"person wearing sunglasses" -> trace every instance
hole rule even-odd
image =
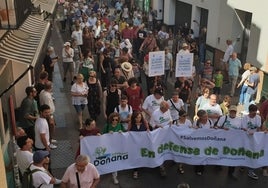
[[[179,115],[179,119],[176,122],[176,126],[181,127],[179,128],[183,128],[182,129],[178,129],[179,131],[183,129],[188,129],[192,128],[193,126],[192,127],[192,122],[188,119],[187,118],[187,114],[185,110],[181,109],[178,114]],[[181,163],[179,163],[178,170],[178,171],[180,174],[184,174],[183,164]]]
[[[108,119],[108,123],[104,126],[104,128],[102,132],[104,134],[118,132],[125,132],[125,128],[124,127],[120,122],[120,117],[119,113],[115,112],[114,112],[110,114]],[[119,182],[117,178],[117,172],[118,171],[114,172],[113,171],[112,176],[114,184],[119,184]]]
[[[103,93],[103,99],[102,106],[104,114],[105,120],[106,118],[108,123],[109,122],[109,118],[108,118],[111,113],[114,112],[115,107],[119,105],[120,104],[121,96],[121,90],[117,88],[117,84],[118,84],[117,80],[112,79],[108,88]]]

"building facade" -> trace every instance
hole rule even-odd
[[[194,31],[194,35],[197,39],[202,26],[207,28],[207,37],[206,42],[207,46],[206,53],[206,58],[212,59],[215,65],[219,65],[219,63],[223,57],[224,52],[226,48],[226,40],[229,39],[233,41],[234,49],[239,55],[242,63],[249,62],[260,70],[261,80],[259,87],[256,101],[258,102],[261,96],[268,96],[268,61],[267,52],[268,46],[266,37],[267,37],[266,33],[268,26],[263,20],[267,15],[264,4],[268,4],[263,0],[257,3],[251,1],[233,0],[198,0],[200,1],[192,0],[165,0],[163,6],[164,13],[163,14],[163,23],[169,26],[173,26],[176,30],[180,27],[186,25]]]
[[[57,4],[57,0],[7,0],[0,0],[0,86],[0,139],[1,146],[0,153],[0,172],[1,187],[19,187],[19,182],[18,171],[16,163],[16,151],[13,146],[14,139],[16,128],[15,109],[19,107],[23,98],[26,96],[25,91],[26,87],[34,84],[36,76],[39,74],[50,36],[51,29],[51,25],[47,18],[52,15]]]

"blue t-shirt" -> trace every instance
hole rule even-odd
[[[248,86],[247,89],[246,93],[250,94],[251,95],[255,94],[256,93],[258,84],[260,80],[259,75],[260,74],[255,73],[253,75],[252,73],[249,77],[249,83],[253,83],[253,87]]]

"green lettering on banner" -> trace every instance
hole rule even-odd
[[[264,156],[264,150],[262,150],[259,152],[255,152],[248,150],[244,149],[246,148],[241,147],[237,149],[236,148],[232,148],[225,146],[223,148],[223,155],[241,156],[245,156],[249,158],[255,159],[259,159],[259,158]]]
[[[217,148],[209,147],[204,149],[204,153],[207,155],[218,155],[218,151],[219,151]]]
[[[155,158],[155,152],[153,151],[151,151],[146,148],[141,148],[141,155],[142,157]]]
[[[195,155],[200,155],[200,149],[198,148],[193,148],[179,145],[172,143],[174,142],[169,142],[167,143],[162,144],[158,147],[157,151],[159,155],[160,154],[167,150],[180,153],[182,154]]]

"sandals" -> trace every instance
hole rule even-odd
[[[133,175],[133,179],[138,179],[138,172],[136,171],[134,171]]]

